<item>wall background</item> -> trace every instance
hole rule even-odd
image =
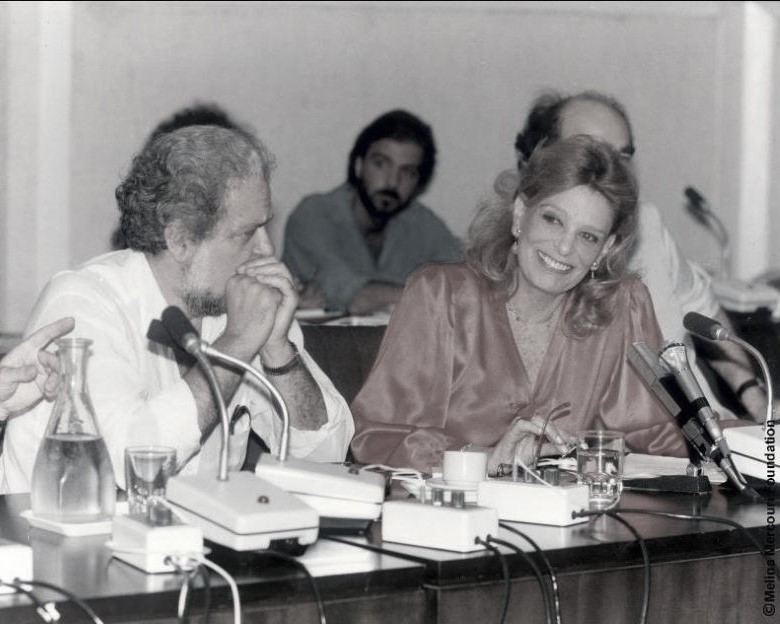
[[[778,2],[219,2],[1,2],[0,14],[0,332],[20,331],[38,292],[53,273],[109,250],[117,213],[112,193],[135,152],[158,121],[194,101],[215,102],[255,129],[277,156],[278,166],[272,185],[277,212],[272,234],[279,244],[286,216],[305,193],[327,190],[344,180],[347,154],[358,131],[383,111],[404,106],[432,124],[439,147],[439,166],[424,200],[460,235],[464,234],[478,199],[490,189],[495,173],[513,164],[513,141],[531,101],[548,87],[568,92],[591,88],[606,91],[623,101],[632,117],[638,149],[636,157],[643,197],[657,204],[688,256],[714,269],[719,265],[716,239],[685,213],[682,189],[692,184],[707,197],[732,234],[734,274],[745,279],[780,263],[771,233],[780,231],[780,215],[775,214],[780,156],[777,118]]]

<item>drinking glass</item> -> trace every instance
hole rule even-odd
[[[590,430],[581,432],[578,437],[577,456],[577,465],[578,481],[587,485],[589,489],[589,505],[591,510],[603,510],[618,504],[622,487],[622,482],[625,441],[623,432],[603,430]]]
[[[150,505],[165,498],[167,479],[175,473],[176,465],[176,452],[174,448],[158,446],[139,446],[125,448],[125,475],[126,481],[129,513],[147,515]]]

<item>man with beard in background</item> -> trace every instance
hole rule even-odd
[[[394,110],[380,116],[358,135],[349,157],[347,182],[327,193],[307,196],[293,211],[286,225],[283,260],[302,287],[299,307],[339,310],[355,314],[366,314],[391,307],[399,298],[407,277],[423,264],[459,261],[462,257],[460,244],[440,218],[416,199],[426,188],[434,172],[436,150],[431,128],[414,115],[402,110]]]

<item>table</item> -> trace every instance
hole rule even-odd
[[[652,571],[652,587],[648,622],[671,624],[757,623],[775,621],[762,615],[766,566],[753,545],[736,530],[706,521],[693,522],[626,513],[625,517],[646,540]],[[641,553],[631,533],[613,519],[601,518],[595,522],[566,528],[516,523],[510,524],[528,534],[547,554],[559,580],[564,624],[628,623],[639,622],[643,573]],[[428,601],[435,606],[436,622],[498,622],[504,592],[497,561],[482,553],[464,555],[397,545],[383,544],[391,552],[425,563]],[[710,496],[623,494],[621,507],[725,517],[749,527],[760,544],[767,544],[766,504],[749,504],[732,494],[716,489]],[[507,622],[544,622],[543,604],[537,582],[528,567],[517,556],[510,557],[513,580],[511,603]],[[498,537],[529,549],[524,542],[502,528]]]
[[[0,495],[0,537],[32,545],[34,578],[60,586],[86,600],[104,622],[153,622],[157,624],[177,622],[177,604],[181,582],[176,574],[149,575],[112,557],[106,543],[111,536],[68,537],[30,527],[18,514],[29,507],[29,495]],[[422,588],[424,567],[416,562],[322,541],[310,547],[302,559],[316,580],[326,605],[329,622],[424,623],[427,606]],[[216,547],[209,558],[229,572],[239,585],[244,622],[306,623],[318,621],[312,589],[303,574],[290,565],[256,553],[238,553]],[[0,624],[42,624],[27,598],[0,594]],[[211,623],[233,622],[231,598],[226,583],[212,574]],[[63,622],[86,622],[86,618],[75,606],[66,604],[60,607]],[[58,594],[45,590],[35,590],[42,600],[64,600]],[[202,603],[202,592],[197,591],[196,608]],[[202,621],[194,616],[192,622]]]
[[[463,554],[381,542],[381,528],[375,524],[368,536],[338,537],[354,545],[320,541],[302,557],[318,581],[330,623],[498,623],[505,587],[497,558],[488,552]],[[766,623],[774,620],[763,615],[766,566],[749,540],[737,530],[705,520],[688,521],[629,514],[625,516],[646,540],[652,566],[652,587],[648,622],[702,624]],[[84,598],[106,622],[175,622],[179,582],[175,575],[148,575],[110,557],[105,537],[67,538],[31,528],[18,514],[30,504],[28,495],[0,496],[0,536],[33,545],[36,579],[56,583]],[[642,595],[642,556],[633,536],[613,519],[601,518],[594,522],[564,528],[511,523],[541,545],[558,575],[562,616],[564,624],[637,623]],[[218,551],[212,559],[238,579],[245,622],[318,622],[311,588],[296,569],[254,553],[244,554]],[[745,525],[761,545],[769,544],[768,504],[747,502],[728,490],[717,488],[708,496],[624,493],[620,508],[635,508],[724,517]],[[538,584],[520,556],[502,546],[513,578],[508,622],[545,622]],[[0,596],[0,623],[7,624],[40,622],[24,597]],[[229,594],[222,581],[214,580],[211,622],[232,622]],[[63,605],[63,621],[85,621],[72,606]],[[528,550],[526,542],[502,528],[498,536]],[[40,592],[43,599],[54,599],[54,593]]]

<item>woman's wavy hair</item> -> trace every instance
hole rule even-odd
[[[246,179],[253,175],[262,175],[267,185],[274,166],[274,157],[258,139],[244,130],[202,125],[186,127],[159,135],[147,144],[133,160],[130,171],[117,188],[115,194],[121,215],[120,226],[128,248],[156,255],[166,249],[165,228],[171,222],[181,220],[194,241],[204,240],[211,233],[222,214],[224,196],[231,181]]]
[[[614,213],[614,222],[610,233],[616,240],[602,260],[593,278],[586,277],[573,290],[573,299],[565,318],[567,330],[576,337],[584,337],[606,327],[612,320],[610,300],[627,273],[628,256],[635,239],[636,211],[638,192],[637,182],[630,169],[610,146],[589,136],[579,135],[536,149],[521,172],[505,171],[495,180],[495,196],[483,203],[469,229],[467,259],[471,267],[509,295],[516,289],[518,265],[516,254],[511,250],[515,241],[512,232],[514,199],[522,197],[528,214],[547,198],[583,184],[606,198]]]

